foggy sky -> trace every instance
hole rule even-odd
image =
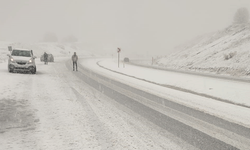
[[[58,36],[59,40],[68,35],[74,35],[82,42],[94,45],[100,48],[100,50],[121,47],[123,51],[146,53],[152,54],[159,53],[163,54],[172,49],[177,45],[189,40],[199,35],[220,30],[228,26],[232,23],[233,17],[237,9],[241,7],[246,7],[250,10],[250,0],[0,0],[0,40],[13,41],[37,42],[42,40],[44,34],[50,32],[54,33]]]

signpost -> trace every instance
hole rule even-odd
[[[8,46],[8,50],[11,51],[12,51],[12,46]]]
[[[118,58],[118,69],[119,67],[119,62],[121,49],[119,48],[117,48]]]

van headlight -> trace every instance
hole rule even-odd
[[[33,60],[31,58],[28,62],[29,64],[33,62]]]
[[[16,61],[12,58],[10,58],[10,61],[14,63]]]

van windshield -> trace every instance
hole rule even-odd
[[[30,51],[18,50],[13,50],[12,52],[12,56],[20,56],[27,57],[31,57]]]

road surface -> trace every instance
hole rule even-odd
[[[222,119],[192,108],[187,107],[125,84],[118,82],[87,69],[82,65],[79,64],[79,72],[73,72],[70,60],[66,58],[60,58],[57,62],[47,65],[37,62],[37,75],[19,73],[9,74],[4,63],[0,64],[0,73],[2,83],[0,87],[0,109],[1,113],[0,120],[1,124],[0,129],[0,149],[249,149],[249,128]]]
[[[246,127],[240,125],[206,113],[202,111],[196,110],[174,102],[160,97],[135,88],[130,86],[95,73],[91,70],[89,70],[81,66],[81,71],[80,76],[84,76],[85,82],[88,83],[103,93],[134,111],[160,127],[168,131],[187,142],[201,149],[246,149],[249,147],[250,130]],[[234,143],[233,145],[230,143]]]

